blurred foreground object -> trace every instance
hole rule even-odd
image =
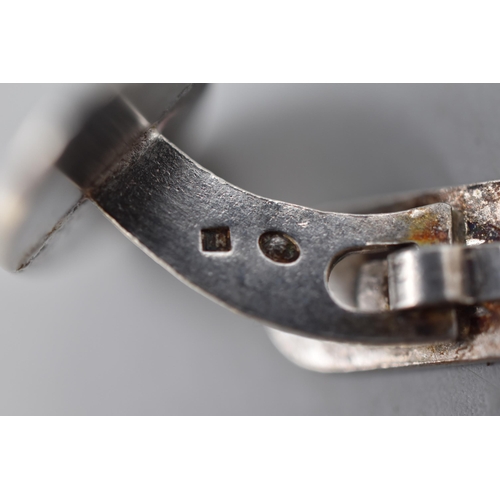
[[[12,158],[4,173],[0,195],[0,257],[4,268],[21,271],[37,256],[51,238],[86,200],[92,201],[133,242],[158,263],[195,288],[232,309],[273,325],[271,336],[278,348],[295,363],[317,371],[347,371],[424,364],[500,359],[500,321],[496,304],[500,296],[500,183],[493,182],[408,195],[349,214],[326,212],[259,197],[229,184],[197,164],[162,135],[164,126],[177,112],[188,111],[204,87],[187,84],[99,86],[69,106],[49,106],[28,121],[15,142]]]

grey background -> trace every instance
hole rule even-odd
[[[396,370],[342,375],[325,375],[307,372],[291,364],[277,352],[258,323],[232,313],[202,297],[165,272],[112,227],[91,204],[25,274],[0,273],[0,414],[355,414],[500,414],[500,364]],[[171,129],[167,134],[200,163],[239,186],[265,196],[311,206],[363,196],[500,178],[500,85],[212,85],[181,135]],[[0,85],[0,149],[3,153],[17,126],[43,96],[63,89],[53,85]]]

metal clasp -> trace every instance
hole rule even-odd
[[[419,311],[442,307],[454,308],[459,328],[456,340],[451,342],[436,342],[428,345],[412,346],[402,343],[397,346],[369,346],[365,344],[349,344],[334,342],[323,342],[289,335],[270,328],[271,338],[280,351],[300,366],[319,372],[336,372],[447,363],[461,363],[479,361],[493,361],[500,358],[500,241],[500,181],[440,189],[424,193],[410,194],[404,199],[400,196],[397,202],[386,201],[372,207],[373,211],[405,210],[413,206],[424,206],[430,203],[444,203],[453,210],[453,238],[449,243],[406,247],[369,261],[358,267],[357,279],[359,305],[363,308],[376,308],[405,309]],[[373,282],[378,283],[377,294],[373,290]],[[372,287],[362,285],[371,281]]]

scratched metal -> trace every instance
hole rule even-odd
[[[369,346],[358,343],[350,344],[309,339],[269,328],[269,335],[275,346],[289,359],[301,367],[318,372],[346,372],[425,365],[498,361],[500,357],[500,306],[498,302],[483,302],[470,307],[461,309],[461,322],[467,326],[460,331],[457,341],[418,346]],[[447,203],[463,216],[457,231],[462,233],[462,238],[470,254],[476,247],[479,252],[490,251],[488,243],[493,243],[490,248],[495,252],[500,241],[500,182],[496,181],[472,185],[446,188],[423,193],[400,196],[397,201],[368,206],[363,209],[371,211],[404,210],[415,206],[441,202]],[[491,279],[499,278],[498,263],[490,263]]]
[[[174,114],[186,109],[201,92],[203,86],[187,84],[129,84],[116,86],[93,86],[90,95],[84,94],[68,99],[64,92],[50,101],[50,106],[44,106],[33,112],[19,132],[7,162],[1,169],[0,188],[0,266],[13,271],[24,269],[32,262],[54,235],[71,217],[83,201],[80,188],[87,188],[107,169],[108,165],[123,155],[134,141],[154,123],[163,128]],[[79,186],[74,185],[68,178]]]
[[[493,302],[455,308],[454,301],[440,305],[428,294],[421,295],[425,300],[411,303],[433,307],[404,309],[409,302],[392,301],[390,310],[367,311],[353,310],[338,303],[328,285],[330,271],[349,251],[375,250],[408,243],[419,245],[446,245],[447,249],[423,252],[418,255],[441,262],[441,257],[458,251],[448,245],[459,243],[471,247],[500,241],[500,184],[495,182],[442,190],[406,197],[398,202],[374,208],[371,214],[346,214],[320,211],[262,198],[232,186],[199,166],[152,128],[137,142],[138,137],[153,121],[162,127],[188,87],[162,84],[156,88],[132,87],[115,101],[98,103],[83,127],[54,163],[83,190],[130,239],[166,268],[195,288],[228,307],[288,331],[303,334],[303,338],[274,331],[273,340],[286,355],[302,366],[323,371],[340,371],[500,358],[500,322],[498,308]],[[478,298],[497,297],[498,289],[493,273],[498,267],[494,248],[477,252],[459,250],[466,260],[477,259],[476,266],[489,280],[488,290],[473,276],[458,302],[469,304]],[[14,251],[17,269],[26,264],[40,250],[36,246],[28,247],[26,255]],[[373,261],[363,272],[371,269],[372,277],[384,278]],[[443,292],[435,296],[448,300],[455,288],[443,286]],[[2,225],[10,230],[15,218],[3,216]],[[127,104],[144,100],[141,114]],[[10,238],[2,238],[2,248],[10,251]],[[479,282],[482,287],[481,294],[468,294]],[[368,302],[386,304],[378,294]],[[157,96],[165,104],[169,95],[170,104],[159,108]],[[361,282],[372,288],[373,279]],[[469,270],[460,266],[458,276]]]
[[[429,235],[427,243],[451,242],[452,213],[448,205],[439,203],[398,213],[370,215],[352,215],[324,212],[259,197],[231,185],[200,166],[153,129],[98,187],[87,193],[105,214],[135,243],[166,268],[195,288],[230,308],[281,328],[317,338],[376,344],[385,343],[420,343],[450,340],[457,336],[457,328],[454,311],[450,308],[362,313],[345,310],[334,301],[328,289],[327,280],[332,264],[350,250],[411,242],[419,243],[423,232]],[[279,264],[265,255],[259,245],[260,236],[271,231],[286,235],[298,245],[301,255],[293,262]],[[229,228],[231,250],[226,252],[204,252],[201,242],[203,230],[222,227]]]

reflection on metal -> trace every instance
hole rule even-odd
[[[400,345],[396,346],[370,346],[363,344],[334,342],[315,340],[269,328],[269,335],[273,343],[284,356],[302,368],[323,373],[337,373],[425,365],[476,362],[491,362],[500,360],[500,313],[493,308],[485,307],[474,316],[472,333],[452,343],[441,343],[419,346]]]
[[[50,237],[86,198],[92,200],[119,229],[158,263],[201,292],[232,309],[299,336],[272,329],[271,337],[279,349],[296,364],[319,371],[348,371],[425,364],[500,358],[500,321],[496,301],[500,301],[500,183],[495,182],[441,190],[410,196],[354,214],[321,211],[259,197],[229,184],[198,165],[160,133],[167,121],[197,95],[199,87],[183,84],[125,86],[102,91],[80,112],[71,129],[60,123],[46,129],[45,140],[33,148],[12,177],[17,181],[3,184],[0,196],[0,256],[5,267],[20,269],[30,263]],[[48,216],[40,219],[46,204]],[[25,176],[27,166],[36,170]],[[44,191],[43,186],[57,191]]]

